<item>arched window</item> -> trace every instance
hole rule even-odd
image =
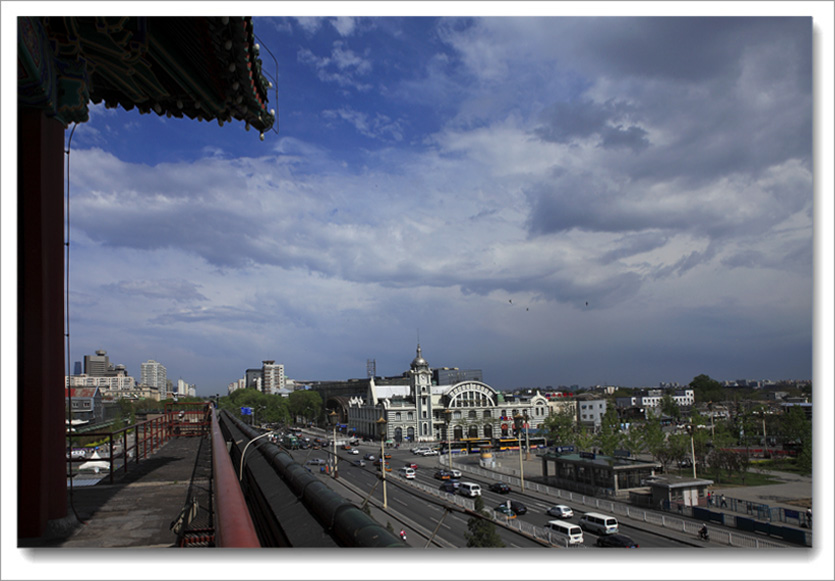
[[[491,410],[484,410],[483,415],[484,418],[491,418],[492,416]]]
[[[468,437],[471,438],[477,438],[478,436],[478,426],[474,425],[470,425],[468,431]]]
[[[463,428],[460,426],[456,426],[453,431],[453,439],[455,440],[459,440],[463,439]]]
[[[408,420],[412,420],[414,419],[413,414],[413,412],[407,412],[407,418]]]
[[[471,419],[476,419],[476,411],[474,410],[470,410],[468,414],[468,418]]]
[[[485,424],[483,428],[484,436],[486,438],[492,438],[493,434],[493,430],[492,425],[488,424]]]
[[[395,421],[401,421],[401,414],[400,412],[396,412],[395,415]]]

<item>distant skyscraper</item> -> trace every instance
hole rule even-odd
[[[104,377],[110,366],[109,358],[105,350],[97,350],[94,355],[85,355],[84,360],[84,373],[89,376],[98,377]]]
[[[82,373],[82,362],[77,360],[74,364],[74,368],[73,375],[81,375]]]
[[[153,360],[149,360],[141,364],[141,371],[140,382],[148,386],[155,387],[160,391],[160,397],[168,397],[167,388],[167,370],[162,364]]]

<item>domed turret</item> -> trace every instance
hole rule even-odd
[[[417,349],[417,353],[415,358],[411,364],[411,369],[415,370],[419,368],[428,368],[428,364],[422,356],[420,345],[418,343]]]

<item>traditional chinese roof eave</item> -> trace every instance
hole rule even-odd
[[[45,18],[20,18],[18,24],[19,99],[22,104],[42,108],[65,125],[88,120],[88,102],[161,115],[219,122],[242,121],[262,133],[272,128],[276,122],[275,111],[268,108],[271,83],[264,77],[250,17],[49,17]]]

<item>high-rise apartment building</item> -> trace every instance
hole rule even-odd
[[[275,364],[275,360],[264,360],[262,363],[262,389],[265,394],[276,394],[285,388],[285,383],[284,368],[283,364]]]
[[[169,396],[168,391],[167,371],[164,365],[153,360],[149,360],[141,364],[141,368],[140,383],[154,388],[155,387],[159,390],[161,398],[165,399]]]

